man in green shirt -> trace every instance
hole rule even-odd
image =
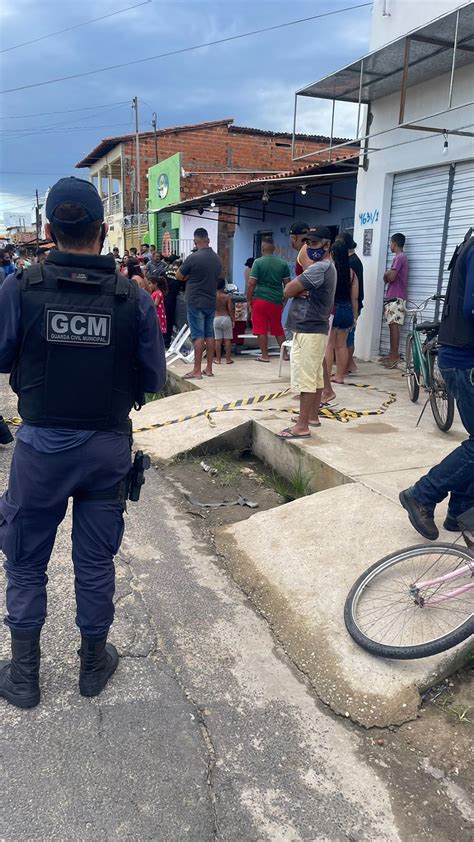
[[[283,309],[283,289],[290,279],[290,270],[287,263],[274,255],[275,247],[272,237],[265,237],[262,241],[262,256],[254,261],[251,271],[247,289],[247,298],[252,320],[253,331],[257,335],[261,354],[257,359],[262,362],[270,362],[268,351],[268,334],[273,335],[280,346],[285,338],[281,320]]]

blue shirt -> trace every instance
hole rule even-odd
[[[137,354],[142,376],[143,388],[145,392],[159,392],[166,381],[166,364],[163,338],[158,323],[155,306],[148,292],[140,288],[137,321]],[[15,275],[9,274],[0,288],[0,372],[9,374],[20,350],[21,303],[19,284]],[[101,433],[87,430],[44,428],[23,424],[16,435],[18,439],[42,452],[54,452],[71,449],[82,444],[94,435]],[[91,265],[90,261],[93,256],[74,255],[74,264],[78,266],[86,264]],[[94,258],[102,261],[106,258]]]

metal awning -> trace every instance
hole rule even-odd
[[[261,201],[264,194],[269,197],[263,201],[273,201],[280,195],[304,186],[307,192],[324,184],[356,177],[358,156],[354,158],[340,157],[338,163],[317,165],[313,164],[292,173],[250,180],[218,191],[210,192],[171,204],[164,209],[168,212],[184,212],[195,209],[209,209],[212,202],[212,208],[222,206],[232,207],[257,200]]]
[[[294,161],[311,158],[329,152],[330,160],[334,150],[340,149],[341,144],[333,140],[336,102],[358,103],[355,137],[364,149],[364,165],[369,151],[369,138],[392,131],[398,128],[446,134],[446,130],[437,125],[426,125],[426,121],[473,104],[472,96],[467,102],[453,104],[455,72],[461,67],[474,64],[474,4],[469,2],[365,56],[348,66],[295,92],[292,155]],[[330,142],[328,147],[299,156],[295,155],[295,144],[298,100],[300,96],[332,100]],[[447,73],[450,75],[447,97],[439,102],[440,107],[436,112],[427,114],[420,113],[413,119],[405,120],[405,109],[408,89]],[[362,108],[377,100],[399,92],[399,105],[392,125],[376,133],[371,132],[369,120],[366,127],[366,134],[361,133]],[[474,136],[472,131],[464,131],[465,126],[449,129],[450,134]],[[371,109],[367,108],[366,119]]]
[[[470,3],[459,9],[444,15],[348,65],[332,74],[297,91],[297,95],[349,102],[366,104],[399,91],[402,87],[404,71],[407,75],[406,86],[410,87],[452,71],[453,63],[455,69],[474,62],[474,5]],[[405,72],[407,41],[409,46],[407,67]]]

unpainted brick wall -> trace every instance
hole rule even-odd
[[[261,134],[250,129],[245,132],[232,131],[232,126],[220,125],[206,128],[172,132],[158,136],[158,159],[163,160],[178,152],[182,154],[182,166],[187,172],[230,169],[235,170],[275,170],[280,171],[293,170],[298,166],[292,161],[291,150],[288,138]],[[181,181],[182,198],[187,198],[220,189],[252,178],[252,174],[229,172],[222,175],[193,175]],[[145,211],[148,188],[147,170],[156,163],[155,138],[151,135],[140,138],[141,191],[141,210]],[[131,139],[124,142],[124,201],[125,213],[133,211],[132,172],[136,167],[135,140]],[[296,144],[296,154],[300,155],[325,147],[325,143],[310,140],[306,141],[298,140]]]

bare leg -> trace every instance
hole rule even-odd
[[[385,360],[386,364],[395,363],[399,358],[400,330],[400,325],[393,323],[389,324],[390,346],[390,351],[389,355]]]
[[[226,339],[225,342],[226,364],[231,364],[233,363],[232,356],[232,340],[230,339]]]
[[[260,359],[269,362],[270,358],[268,354],[268,334],[258,334],[258,341],[260,349],[261,354],[260,355]]]
[[[199,338],[194,341],[194,367],[191,373],[190,377],[202,377],[201,369],[202,359],[204,347],[205,340],[203,338]]]
[[[334,331],[335,335],[336,374],[335,377],[331,378],[333,382],[344,383],[344,375],[347,370],[348,364],[348,356],[347,341],[348,331],[337,329]]]
[[[215,360],[216,364],[221,364],[222,343],[222,339],[216,339],[215,342],[215,352],[216,358]]]
[[[349,356],[347,371],[346,373],[352,373],[357,371],[357,366],[354,360],[354,353],[355,349],[354,345],[353,345],[348,348]]]
[[[327,357],[325,356],[323,363],[323,369],[324,387],[322,395],[322,401],[327,402],[334,399],[336,395],[332,387],[331,382],[329,370],[327,362]],[[331,367],[332,369],[332,362],[334,354],[334,345],[333,343],[330,352]],[[328,344],[332,341],[334,343],[331,332]]]
[[[283,335],[281,336],[276,336],[274,337],[278,344],[280,348],[285,340],[285,336]],[[283,358],[285,361],[289,361],[290,357],[289,356],[288,350],[286,347],[284,350]]]
[[[298,419],[290,431],[299,435],[309,433],[309,422],[315,423],[319,420],[318,416],[321,400],[322,390],[320,389],[315,393],[301,393],[300,410]]]
[[[206,354],[207,362],[205,372],[208,375],[212,375],[212,367],[215,351],[215,339],[210,337],[205,339],[206,349]],[[202,361],[202,355],[201,358]]]

